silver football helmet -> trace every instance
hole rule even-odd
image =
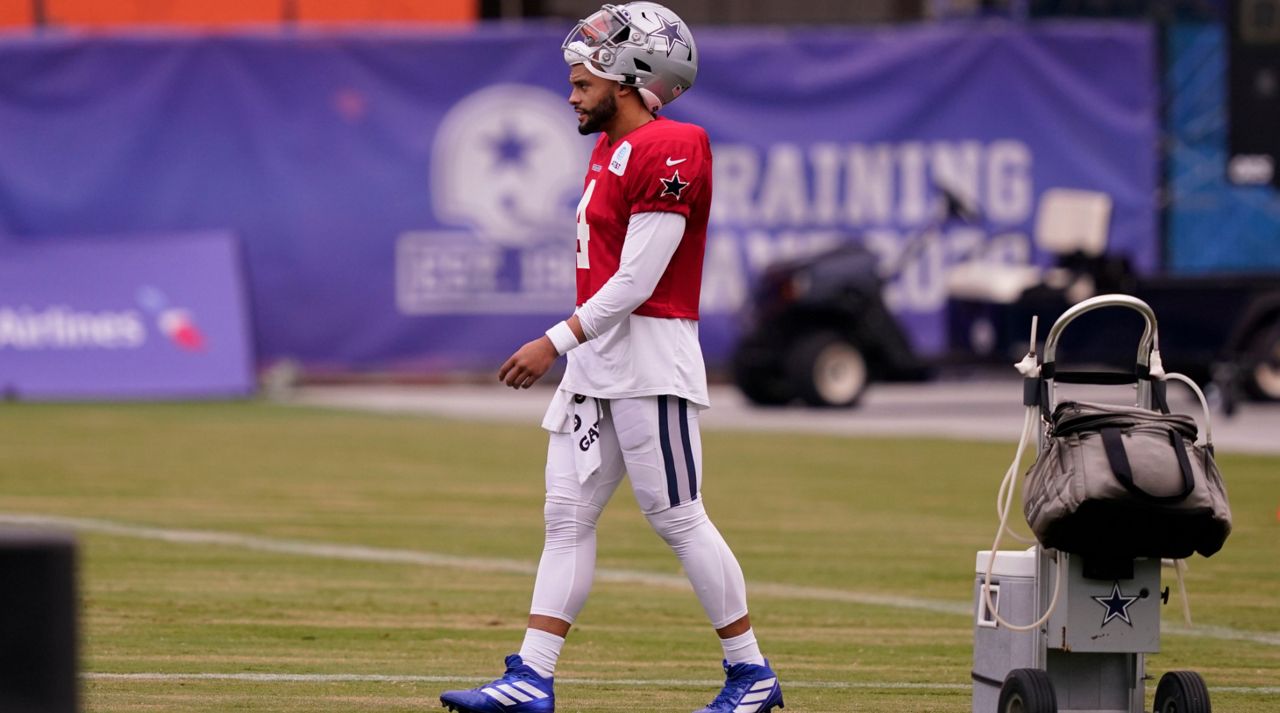
[[[656,111],[679,96],[693,85],[697,73],[698,59],[697,49],[688,25],[670,9],[653,2],[632,2],[622,5],[606,5],[586,19],[579,21],[562,44],[565,61],[570,65],[581,64],[597,76],[638,88],[650,111]]]

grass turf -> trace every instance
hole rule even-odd
[[[321,411],[249,402],[220,404],[7,405],[0,409],[0,512],[99,518],[137,525],[212,531],[535,563],[541,544],[543,434],[538,428]],[[330,559],[88,533],[83,535],[84,669],[91,673],[290,673],[450,677],[458,683],[418,680],[291,681],[86,679],[85,700],[89,711],[391,711],[433,708],[440,690],[496,674],[502,656],[518,647],[532,583],[528,574]],[[990,546],[996,487],[1013,445],[710,432],[704,434],[707,507],[741,560],[750,582],[928,599],[965,607],[971,597],[973,552]],[[761,586],[751,603],[757,634],[783,677],[789,711],[967,711],[972,626],[967,615],[838,602]],[[561,661],[557,694],[560,711],[693,710],[714,694],[720,651],[691,592],[669,587],[599,582]],[[1280,631],[1279,458],[1223,456],[1220,460],[1232,498],[1237,527],[1222,554],[1193,561],[1188,581],[1196,623],[1272,638]],[[1243,713],[1275,709],[1278,695],[1251,689],[1280,682],[1280,645],[1165,632],[1162,653],[1148,660],[1149,672],[1197,668],[1217,690],[1214,705]],[[640,516],[623,487],[601,521],[599,563],[603,567],[677,576],[677,562]],[[1164,620],[1178,623],[1177,595]]]

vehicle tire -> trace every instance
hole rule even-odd
[[[860,346],[837,333],[824,331],[809,335],[799,340],[787,358],[787,372],[793,391],[807,405],[830,408],[854,406],[862,396],[870,380],[869,365]]]
[[[1207,687],[1203,679],[1198,673],[1191,671],[1168,671],[1161,678],[1155,691],[1155,713],[1211,713],[1211,706]]]
[[[1245,379],[1245,388],[1252,398],[1264,401],[1280,401],[1280,321],[1259,331],[1252,340],[1247,355],[1248,372]]]
[[[763,369],[736,369],[734,375],[735,384],[748,400],[753,404],[758,406],[773,407],[786,405],[794,399],[795,394],[791,391],[790,386],[782,375]]]
[[[1006,678],[1001,688],[997,709],[998,713],[1057,713],[1058,709],[1055,692],[1047,672],[1039,669],[1023,669],[1013,669]]]

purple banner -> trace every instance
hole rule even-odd
[[[239,249],[233,237],[223,232],[93,241],[51,241],[37,245],[0,241],[0,386],[7,396],[23,399],[176,398],[248,395],[255,384]]]
[[[38,240],[74,233],[173,231],[216,226],[232,229],[245,241],[260,359],[295,358],[313,370],[491,370],[516,347],[573,309],[573,219],[591,139],[577,136],[559,44],[565,28],[486,26],[474,33],[366,33],[175,37],[54,36],[0,41],[0,230]],[[942,350],[946,271],[960,256],[980,251],[1013,262],[1043,261],[1031,238],[1039,197],[1051,187],[1100,191],[1112,197],[1109,250],[1125,254],[1144,272],[1156,266],[1156,91],[1152,32],[1139,24],[979,24],[863,30],[695,29],[703,59],[697,86],[669,108],[672,117],[705,125],[715,152],[715,195],[704,286],[702,338],[710,365],[724,364],[736,339],[736,317],[759,270],[775,260],[860,238],[888,263],[929,219],[942,182],[981,208],[986,220],[939,235],[886,291],[887,300],[923,353]]]

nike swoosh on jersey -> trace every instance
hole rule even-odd
[[[668,167],[677,165],[684,162],[688,160],[687,158],[683,158],[678,160],[674,160],[669,157],[666,161],[666,164]]]

